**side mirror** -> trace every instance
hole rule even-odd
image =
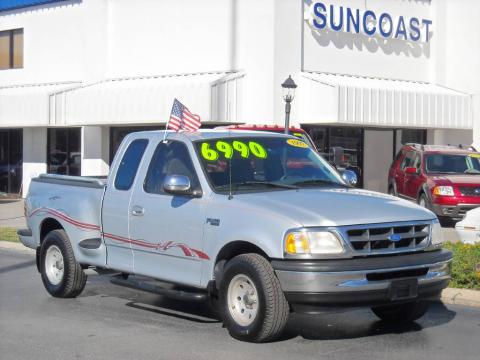
[[[188,195],[195,196],[202,195],[196,193],[191,187],[190,179],[186,176],[180,175],[167,175],[164,181],[163,186],[164,192],[175,195]]]
[[[356,186],[358,180],[357,177],[356,173],[350,170],[344,170],[341,175],[344,181],[351,186]]]
[[[417,168],[413,167],[406,167],[404,171],[405,171],[406,174],[418,174],[418,172]]]

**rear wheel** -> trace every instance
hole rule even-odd
[[[67,298],[72,298],[78,296],[83,290],[85,286],[87,278],[81,266],[76,260],[68,237],[64,230],[54,230],[47,234],[41,246],[40,253],[40,270],[43,283],[47,291],[54,297]]]
[[[397,196],[397,194],[396,194],[394,186],[390,186],[388,190],[388,194],[392,196]]]
[[[231,335],[240,340],[256,342],[270,341],[280,336],[288,320],[289,307],[279,283],[269,262],[259,254],[243,254],[234,258],[227,263],[220,288],[220,299],[223,320]]]
[[[382,320],[387,322],[400,323],[405,323],[412,322],[420,318],[427,312],[428,308],[428,303],[424,301],[416,301],[407,303],[403,304],[383,306],[370,308],[374,314]]]

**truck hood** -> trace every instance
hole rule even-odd
[[[450,175],[447,174],[443,175],[433,176],[432,179],[437,185],[448,185],[455,184],[453,185],[461,184],[476,185],[480,185],[480,175],[467,175],[455,174]]]
[[[436,217],[432,212],[411,202],[388,195],[360,189],[339,188],[320,189],[303,189],[234,195],[234,201],[238,201],[242,207],[265,213],[288,218],[306,227],[315,226],[337,226],[404,221],[431,220]]]

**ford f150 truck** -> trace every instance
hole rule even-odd
[[[117,282],[181,299],[211,300],[232,336],[238,339],[257,342],[272,340],[281,334],[290,312],[319,313],[329,309],[368,307],[382,320],[396,322],[415,321],[427,311],[427,299],[436,298],[449,282],[451,253],[441,248],[442,236],[438,220],[432,212],[410,202],[388,195],[352,188],[342,179],[341,175],[302,140],[289,135],[249,131],[203,130],[195,132],[169,132],[157,131],[132,133],[124,139],[115,157],[108,180],[56,175],[42,175],[32,181],[26,201],[27,229],[18,231],[24,245],[37,250],[37,265],[45,288],[54,297],[77,297],[86,285],[85,268],[112,269],[119,273]]]

